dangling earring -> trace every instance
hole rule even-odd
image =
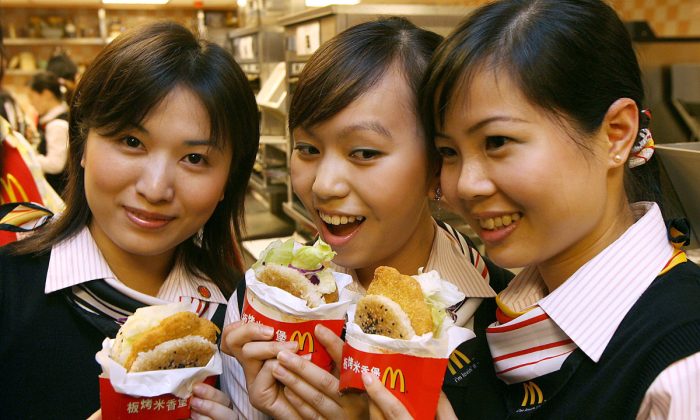
[[[442,216],[442,208],[441,203],[442,193],[440,185],[437,185],[435,189],[434,202],[435,202],[434,213],[434,217],[439,220],[441,220]]]

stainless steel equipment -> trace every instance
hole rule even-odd
[[[690,248],[696,248],[700,246],[700,143],[693,142],[656,145],[655,149],[658,154],[676,192],[686,217],[689,221],[694,235]]]

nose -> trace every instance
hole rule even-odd
[[[150,203],[156,204],[163,202],[170,202],[174,197],[175,168],[165,156],[154,156],[144,162],[141,172],[136,184],[136,191]]]
[[[487,167],[479,158],[465,160],[462,165],[458,180],[457,189],[457,193],[460,199],[465,200],[474,200],[492,195],[496,190],[495,184],[491,178]]]
[[[312,193],[318,198],[324,200],[343,197],[349,193],[349,187],[347,180],[343,163],[340,159],[336,159],[331,156],[327,155],[322,158],[317,167],[316,173],[312,187]]]

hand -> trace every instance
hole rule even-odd
[[[365,394],[346,394],[342,396],[339,392],[338,367],[341,362],[343,341],[330,330],[319,324],[315,329],[315,335],[319,342],[329,353],[335,364],[334,372],[330,373],[304,358],[287,351],[280,352],[277,356],[279,364],[273,367],[272,373],[277,380],[285,385],[284,394],[303,418],[333,418],[337,419],[354,418],[367,418],[368,402]]]
[[[366,372],[362,374],[362,379],[370,401],[370,419],[377,420],[390,419],[405,420],[412,419],[412,417],[403,405],[378,379],[375,375]]]
[[[370,400],[370,419],[374,420],[391,419],[407,420],[412,418],[404,406],[373,374],[367,373],[362,373],[362,379]],[[448,399],[445,394],[441,391],[439,396],[438,405],[436,413],[436,419],[443,420],[456,420],[457,418]]]
[[[101,420],[102,418],[101,409],[99,409],[91,415],[89,416],[87,420]]]
[[[223,392],[208,384],[200,383],[193,386],[193,396],[190,401],[191,407],[191,417],[193,420],[214,419],[231,419],[235,417],[234,413],[232,409],[230,400]]]
[[[289,403],[284,395],[282,386],[272,375],[272,368],[278,363],[274,359],[279,352],[284,350],[297,352],[298,348],[298,342],[283,342],[271,341],[275,330],[271,327],[255,323],[246,323],[239,321],[225,327],[222,336],[221,351],[236,358],[242,367],[245,376],[249,400],[254,407],[273,417],[298,418],[294,409]]]

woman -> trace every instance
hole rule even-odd
[[[337,270],[352,274],[354,291],[363,293],[372,281],[375,268],[382,265],[392,266],[404,273],[417,273],[420,267],[436,271],[453,283],[469,298],[454,310],[458,325],[480,330],[493,320],[495,290],[500,290],[510,277],[509,273],[485,263],[466,239],[450,227],[434,220],[430,211],[429,196],[440,199],[438,178],[439,164],[435,150],[425,137],[416,109],[416,92],[430,57],[440,40],[438,35],[419,28],[403,18],[391,18],[361,24],[346,30],[323,45],[306,63],[290,105],[289,123],[294,149],[291,159],[291,179],[294,190],[304,204],[322,237],[337,253],[334,262]],[[244,292],[240,288],[228,306],[227,320],[235,323],[225,329],[222,349],[234,355],[237,359],[225,358],[224,385],[242,415],[249,418],[262,415],[248,407],[246,390],[253,405],[268,415],[285,418],[322,416],[328,418],[361,408],[353,397],[338,397],[338,378],[309,363],[303,378],[292,375],[286,368],[302,360],[288,351],[296,349],[295,344],[271,342],[272,332],[254,325],[241,325],[237,305]],[[323,341],[334,355],[342,342],[337,338]],[[289,361],[282,364],[273,359],[279,353]],[[302,391],[323,396],[314,401]],[[316,336],[322,341],[326,331],[319,329]],[[287,384],[295,384],[294,388],[283,389]]]
[[[7,384],[0,399],[4,415],[15,418],[43,417],[58,412],[67,417],[84,418],[99,408],[98,366],[94,358],[105,336],[113,337],[123,319],[138,307],[175,301],[188,301],[199,314],[221,324],[226,302],[243,270],[235,247],[242,220],[244,195],[258,145],[258,118],[254,97],[244,75],[228,52],[214,44],[198,40],[189,30],[175,23],[162,22],[134,29],[114,40],[97,56],[79,83],[70,110],[70,150],[65,213],[30,237],[0,250],[0,326],[4,333],[0,348],[0,366]]]
[[[600,0],[516,0],[495,2],[476,11],[442,45],[436,53],[422,91],[426,125],[443,157],[441,180],[446,196],[477,231],[493,261],[506,267],[525,267],[498,297],[498,321],[486,330],[495,369],[503,384],[503,406],[490,405],[491,418],[698,418],[700,414],[700,313],[696,310],[700,295],[700,269],[672,246],[659,208],[650,195],[630,187],[652,162],[653,143],[648,127],[648,113],[643,110],[644,94],[640,70],[628,33],[613,9]],[[458,416],[469,416],[470,408],[453,403]],[[652,187],[650,177],[638,187]]]
[[[62,194],[65,187],[66,165],[68,157],[68,106],[64,100],[60,81],[55,74],[48,72],[41,72],[34,75],[30,83],[29,100],[39,115],[38,128],[41,139],[38,148],[38,159],[47,180],[58,194]]]

